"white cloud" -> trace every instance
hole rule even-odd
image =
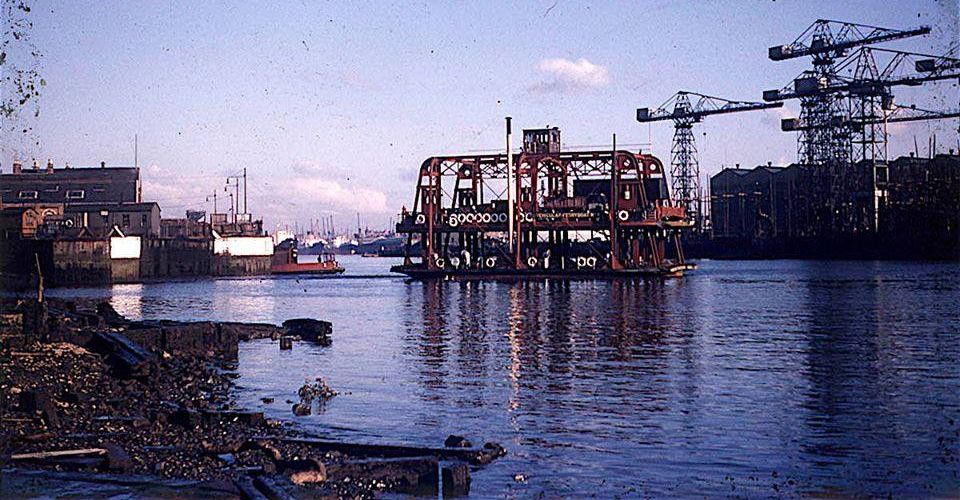
[[[604,66],[595,64],[584,58],[574,61],[562,58],[549,58],[539,62],[536,69],[552,77],[548,80],[541,82],[531,87],[530,91],[538,94],[553,93],[561,93],[565,94],[586,91],[607,86],[612,82],[608,69]]]
[[[302,161],[292,165],[292,173],[265,176],[259,172],[252,172],[249,187],[249,208],[255,217],[264,217],[268,225],[280,222],[290,222],[311,218],[320,213],[337,213],[352,216],[356,213],[387,216],[392,214],[398,209],[389,205],[386,193],[375,189],[351,186],[355,181],[339,179],[339,169],[326,167],[310,161]],[[153,164],[142,169],[143,187],[143,200],[148,201],[157,201],[160,205],[165,218],[183,217],[184,209],[199,208],[211,211],[213,207],[211,194],[216,191],[219,212],[229,211],[231,189],[228,193],[223,190],[224,175],[217,174],[188,176],[166,171]],[[357,185],[368,184],[357,179]]]
[[[309,178],[287,178],[275,180],[274,184],[288,201],[305,206],[316,206],[335,211],[368,213],[373,214],[391,213],[395,210],[387,205],[387,198],[385,194],[373,189],[357,187],[353,188],[347,187],[337,181],[318,177]]]

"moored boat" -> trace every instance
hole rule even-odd
[[[316,262],[298,262],[298,253],[295,246],[281,245],[275,249],[271,267],[271,274],[336,274],[343,273],[344,269],[336,260],[332,254],[322,253],[318,255]]]

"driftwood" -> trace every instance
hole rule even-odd
[[[10,456],[10,460],[44,460],[52,458],[71,457],[91,455],[102,455],[107,453],[106,448],[87,448],[83,449],[65,450],[48,451],[29,453],[14,454]]]
[[[460,460],[479,465],[486,464],[505,454],[505,450],[499,445],[491,443],[485,444],[483,448],[441,448],[353,443],[304,438],[285,438],[280,440],[285,443],[305,445],[320,451],[337,451],[351,456],[397,458],[405,458],[431,456],[444,459]]]
[[[119,376],[127,378],[137,378],[147,376],[155,360],[154,356],[149,352],[123,335],[108,331],[99,331],[93,334],[90,345],[91,350],[106,356],[107,361]]]

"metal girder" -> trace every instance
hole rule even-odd
[[[693,92],[679,91],[659,107],[653,110],[646,108],[637,109],[637,121],[641,123],[666,120],[691,120],[696,123],[704,117],[713,115],[780,107],[782,103],[771,103],[740,101],[734,101]],[[696,97],[695,101],[690,101],[690,96]]]
[[[908,30],[900,30],[847,22],[820,19],[814,22],[791,43],[786,45],[770,47],[767,54],[771,60],[779,61],[807,56],[830,58],[842,57],[849,49],[859,46],[913,37],[930,33],[931,27],[925,26]]]
[[[850,55],[838,64],[830,80],[817,80],[815,75],[808,71],[803,73],[781,89],[764,91],[763,96],[764,101],[774,102],[809,96],[849,92],[856,93],[879,92],[894,86],[915,86],[930,82],[960,78],[960,59],[946,56],[938,56],[872,47],[863,47]],[[894,55],[883,69],[867,73],[863,71],[864,62],[872,59],[875,52]],[[846,69],[855,72],[853,77],[839,74]],[[908,67],[915,68],[916,73],[907,73],[903,70]]]
[[[918,108],[914,105],[907,106],[903,105],[894,105],[892,110],[886,113],[884,118],[873,120],[839,120],[819,127],[835,127],[844,126],[855,127],[871,123],[894,123],[945,119],[960,118],[960,110],[935,111]],[[781,129],[788,132],[794,131],[813,130],[815,125],[807,123],[795,118],[789,118],[781,120]]]

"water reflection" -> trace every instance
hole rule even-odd
[[[240,402],[276,418],[289,418],[289,405],[282,404],[306,378],[324,375],[342,394],[321,414],[296,421],[312,431],[361,440],[374,439],[435,446],[449,433],[504,443],[511,453],[496,465],[475,472],[473,490],[494,496],[716,496],[717,492],[752,497],[787,495],[860,495],[955,496],[960,490],[957,459],[960,448],[960,266],[889,263],[707,262],[683,281],[629,281],[420,282],[375,278],[319,280],[228,280],[144,285],[50,292],[108,297],[121,312],[130,316],[278,322],[291,317],[320,317],[334,322],[334,344],[327,349],[302,344],[281,354],[270,341],[242,346]],[[380,276],[391,262],[358,258],[349,265],[368,266],[365,276]],[[529,477],[522,485],[512,479],[519,472]],[[277,404],[263,405],[261,396],[275,397]]]

